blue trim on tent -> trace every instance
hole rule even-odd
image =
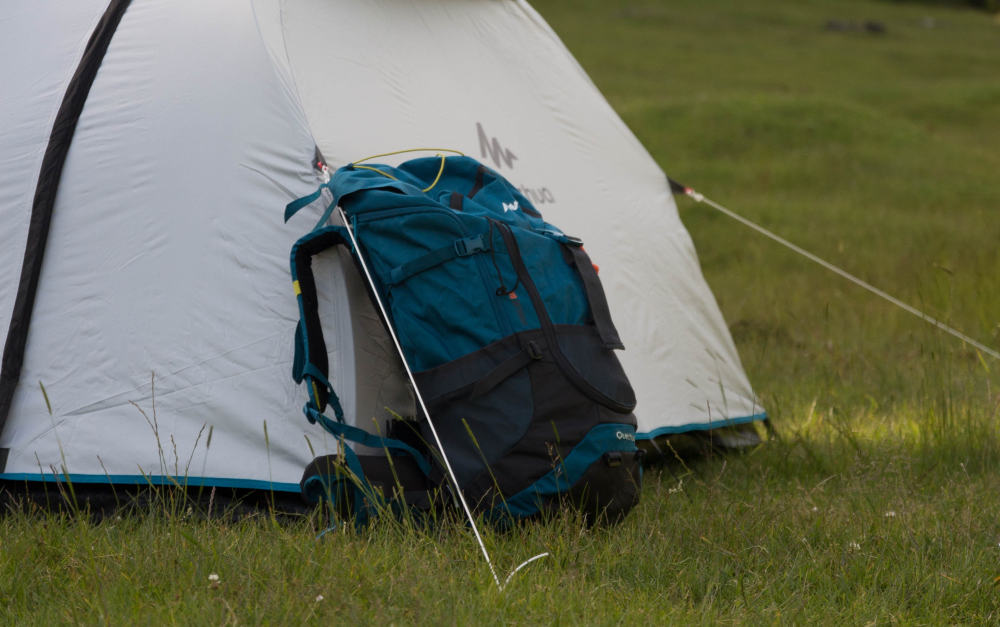
[[[664,435],[680,433],[699,430],[708,430],[758,421],[762,421],[767,419],[767,413],[754,414],[754,415],[715,421],[710,421],[706,423],[692,423],[681,425],[661,427],[646,433],[636,433],[636,440],[649,440]]]
[[[39,481],[51,483],[60,482],[121,484],[142,485],[178,485],[192,487],[211,487],[257,489],[296,493],[300,492],[300,484],[257,480],[208,477],[180,477],[157,475],[125,475],[79,474],[59,475],[35,473],[0,473],[0,480],[17,481]],[[700,430],[708,430],[768,419],[765,412],[754,415],[704,423],[691,423],[682,425],[662,427],[647,433],[636,433],[636,440],[648,440],[663,435]]]
[[[259,480],[208,477],[181,477],[154,475],[124,475],[80,474],[70,473],[68,476],[64,474],[18,473],[0,473],[0,480],[25,481],[41,481],[50,483],[61,482],[80,483],[100,483],[112,485],[118,484],[143,485],[177,485],[191,487],[245,488],[298,493],[300,488],[298,483],[288,483]]]

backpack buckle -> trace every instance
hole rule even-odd
[[[456,240],[454,246],[456,254],[461,257],[467,256],[486,249],[482,234],[476,236],[463,239]]]
[[[605,463],[608,467],[613,468],[620,466],[622,463],[622,453],[619,451],[611,451],[604,453],[603,458]]]
[[[527,353],[532,360],[539,360],[543,358],[543,354],[541,349],[535,341],[529,341],[527,344],[525,349]]]

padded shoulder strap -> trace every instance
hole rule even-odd
[[[317,291],[311,263],[313,256],[329,248],[340,245],[350,247],[350,241],[344,228],[339,226],[330,226],[317,229],[300,238],[291,249],[291,273],[299,310],[300,318],[296,333],[295,354],[293,365],[293,378],[298,383],[307,381],[310,400],[308,406],[322,413],[329,402],[333,408],[338,421],[343,421],[343,413],[336,395],[328,380],[329,367],[326,348],[319,317]]]
[[[307,382],[309,400],[302,409],[309,421],[320,425],[334,436],[370,447],[403,452],[411,456],[425,476],[431,472],[427,461],[416,449],[399,440],[377,436],[345,423],[343,411],[338,398],[329,380],[329,366],[326,347],[319,316],[317,291],[312,265],[312,258],[324,250],[342,245],[351,250],[351,243],[345,227],[327,226],[312,231],[301,238],[293,245],[291,253],[291,271],[300,317],[296,332],[292,378],[298,383]],[[328,403],[333,409],[336,421],[330,419],[323,413]],[[360,465],[350,470],[361,473]]]

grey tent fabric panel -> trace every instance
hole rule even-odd
[[[75,73],[70,81],[55,119],[37,180],[17,293],[4,346],[0,376],[0,435],[3,431],[21,370],[27,336],[34,304],[56,196],[64,164],[83,106],[114,33],[131,0],[112,0],[91,36]],[[5,449],[0,460],[0,473],[6,464],[7,454]]]
[[[306,396],[290,377],[297,309],[288,271],[288,250],[323,211],[320,202],[282,223],[284,204],[316,189],[322,178],[313,166],[317,146],[333,167],[377,153],[424,146],[458,149],[485,162],[520,187],[547,218],[583,240],[600,273],[616,327],[626,348],[620,358],[637,392],[640,432],[708,429],[721,422],[753,419],[762,413],[672,199],[667,179],[541,17],[525,1],[455,0],[148,0],[132,3],[119,23],[79,115],[60,178],[21,367],[0,444],[9,453],[0,479],[53,476],[64,468],[78,480],[163,481],[178,475],[195,484],[293,488],[311,458],[337,452],[339,443],[300,413]],[[28,210],[59,103],[109,0],[11,0],[0,25],[0,229],[0,317],[13,310],[30,223]],[[374,430],[393,414],[413,415],[413,399],[390,343],[353,267],[337,254],[317,257],[316,274],[331,374],[350,422]]]
[[[25,355],[23,370],[0,446],[11,448],[5,475],[49,475],[64,466],[77,479],[129,481],[130,477],[178,475],[193,480],[295,484],[312,452],[337,452],[337,442],[309,429],[290,372],[295,309],[286,256],[298,234],[281,226],[283,204],[319,184],[311,165],[316,143],[262,43],[250,3],[240,0],[132,3],[114,38],[82,112],[63,173]],[[349,341],[330,346],[331,362],[348,362]],[[92,22],[82,34],[80,24],[60,36],[88,38]],[[34,68],[43,77],[58,70],[54,64]],[[51,416],[38,384],[44,383],[51,407]],[[11,146],[4,144],[0,159],[7,160]],[[333,302],[344,300],[331,288]],[[9,207],[4,205],[5,234]]]

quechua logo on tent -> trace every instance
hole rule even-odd
[[[499,170],[501,163],[508,168],[513,168],[513,163],[518,157],[508,148],[504,148],[496,137],[488,137],[481,123],[477,122],[476,124],[480,146],[481,156],[484,159],[489,158]]]
[[[477,122],[476,126],[481,156],[484,161],[490,160],[498,170],[504,167],[511,170],[518,157],[508,148],[503,146],[497,137],[492,137],[487,134],[481,122]],[[547,187],[530,187],[521,184],[517,189],[535,205],[555,202],[554,193]],[[504,204],[504,212],[518,210],[517,202],[513,204]]]

